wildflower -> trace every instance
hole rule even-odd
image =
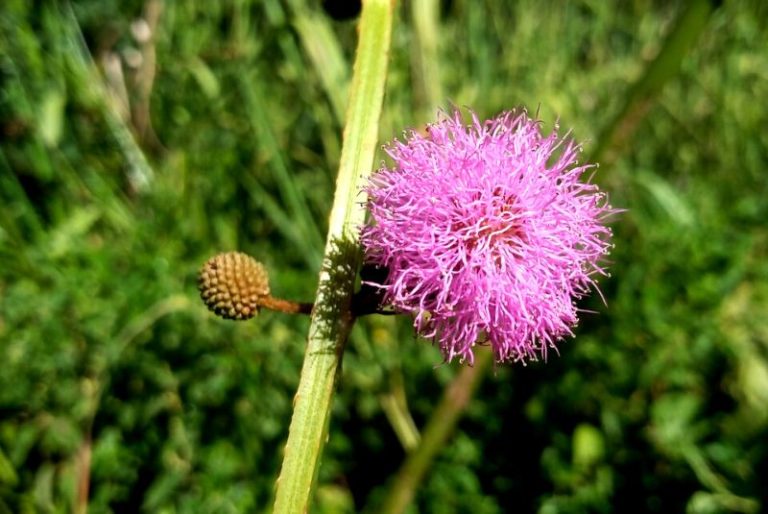
[[[201,298],[210,310],[224,319],[241,320],[251,319],[263,308],[286,313],[311,314],[313,304],[300,303],[271,296],[267,269],[252,257],[242,252],[227,252],[218,254],[207,261],[198,273],[198,287]]]
[[[361,231],[366,263],[386,269],[386,278],[375,285],[383,290],[383,304],[414,315],[414,327],[421,336],[435,340],[447,362],[455,358],[472,363],[475,344],[491,344],[497,362],[538,360],[563,337],[572,335],[578,320],[575,302],[595,286],[595,274],[606,274],[598,262],[610,251],[611,230],[604,225],[605,218],[614,212],[597,186],[579,179],[591,166],[576,163],[581,147],[554,132],[544,137],[539,123],[524,112],[507,112],[482,123],[473,112],[471,124],[465,125],[458,110],[427,127],[425,135],[410,131],[405,142],[394,141],[385,149],[395,163],[374,173],[367,188],[371,221]]]
[[[268,298],[270,293],[267,273],[263,265],[248,255],[240,252],[228,252],[214,256],[205,263],[198,276],[198,287],[203,300],[211,311],[226,319],[244,320],[249,319],[257,314],[264,298]]]

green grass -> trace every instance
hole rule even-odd
[[[142,46],[131,33],[131,23],[157,2],[78,1],[68,4],[7,0],[0,11],[0,513],[73,512],[81,505],[76,485],[89,477],[89,512],[209,513],[270,511],[304,349],[309,320],[266,313],[245,324],[214,319],[197,300],[194,275],[201,264],[217,251],[240,249],[268,265],[275,294],[305,301],[314,296],[341,145],[341,130],[356,36],[354,23],[331,21],[314,3],[294,1],[163,2],[153,42]],[[438,456],[416,498],[418,512],[602,512],[756,512],[768,505],[764,482],[768,452],[768,132],[767,9],[759,2],[727,1],[715,10],[694,43],[595,176],[624,213],[615,220],[616,245],[603,295],[587,300],[579,334],[546,363],[498,368],[486,378],[449,443]],[[456,0],[399,6],[380,134],[381,143],[432,120],[437,107],[470,106],[483,116],[524,105],[551,128],[555,120],[585,143],[586,156],[597,151],[684,8],[683,2],[476,2]],[[441,365],[437,350],[413,336],[407,320],[381,317],[358,324],[346,351],[315,503],[317,512],[377,511],[390,478],[404,459],[402,423],[410,414],[421,429],[459,365]],[[404,394],[410,411],[393,409],[391,400]],[[92,451],[86,472],[80,458]]]

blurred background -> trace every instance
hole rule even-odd
[[[267,312],[247,323],[227,322],[210,315],[196,296],[196,272],[206,259],[221,250],[244,250],[268,265],[274,295],[308,301],[313,298],[332,197],[356,36],[355,11],[342,3],[295,0],[121,0],[37,1],[3,0],[0,17],[0,513],[119,512],[180,513],[269,512],[301,365],[308,319]],[[585,158],[601,161],[595,179],[626,212],[613,221],[616,247],[601,292],[580,305],[586,310],[575,337],[546,362],[492,368],[418,491],[411,513],[758,512],[768,507],[768,338],[768,4],[754,1],[535,1],[413,0],[399,3],[380,137],[382,143],[435,119],[437,109],[466,105],[486,117],[520,105],[539,115],[547,132],[558,122],[584,145]],[[346,351],[316,495],[316,512],[377,512],[387,486],[461,365],[442,365],[437,349],[413,336],[409,320],[372,316],[358,323]]]

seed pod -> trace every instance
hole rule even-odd
[[[208,260],[199,272],[198,285],[201,297],[209,309],[219,316],[226,319],[243,320],[249,319],[257,314],[262,299],[269,296],[269,291],[268,275],[263,265],[248,255],[238,252],[226,252],[218,255]]]

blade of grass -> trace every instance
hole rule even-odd
[[[345,59],[339,43],[326,17],[320,15],[292,1],[292,8],[294,12],[293,24],[299,36],[302,45],[318,77],[332,108],[336,120],[340,125],[343,121],[349,87],[349,67]]]
[[[313,215],[310,211],[303,194],[298,187],[295,179],[290,172],[269,118],[265,101],[266,96],[260,76],[256,73],[247,74],[243,73],[238,75],[247,113],[255,132],[259,146],[269,152],[268,165],[271,171],[291,219],[292,223],[298,226],[303,238],[302,250],[319,258],[319,250],[322,246],[322,239],[320,230]]]
[[[621,148],[625,145],[640,122],[648,111],[665,84],[677,75],[684,58],[693,47],[705,28],[714,9],[712,0],[693,0],[679,17],[655,59],[648,65],[643,74],[628,91],[623,107],[603,132],[588,162],[601,162],[605,164],[612,162],[616,159]]]
[[[334,202],[331,213],[324,257],[303,365],[281,471],[278,477],[274,513],[308,513],[313,488],[328,427],[336,373],[353,320],[350,308],[359,258],[358,241],[358,228],[364,220],[364,211],[360,208],[361,186],[372,168],[377,141],[378,126],[383,98],[394,9],[394,2],[390,0],[367,0],[363,5],[359,28],[359,40],[344,134],[344,140]]]
[[[428,120],[433,115],[443,100],[440,74],[439,35],[439,2],[435,0],[423,0],[418,2],[411,2],[411,16],[413,20],[415,35],[415,48],[411,55],[415,104]]]
[[[473,367],[465,366],[447,387],[439,403],[433,412],[424,430],[419,444],[414,451],[409,454],[390,485],[384,505],[378,512],[386,514],[398,514],[404,512],[413,499],[435,457],[444,446],[453,431],[476,389],[493,360],[493,352],[486,348],[476,351],[476,359]]]
[[[114,101],[104,85],[89,51],[75,14],[70,4],[66,3],[61,10],[61,15],[65,23],[64,45],[70,58],[71,68],[81,82],[88,84],[109,129],[117,143],[129,167],[128,177],[134,189],[138,191],[144,191],[149,187],[154,178],[154,172],[130,129],[122,118]]]
[[[286,210],[260,182],[251,174],[246,174],[242,179],[254,204],[260,207],[266,216],[290,243],[294,248],[299,249],[303,259],[309,269],[316,269],[317,261],[320,256],[318,248],[310,247],[302,229],[293,222],[293,218]]]

